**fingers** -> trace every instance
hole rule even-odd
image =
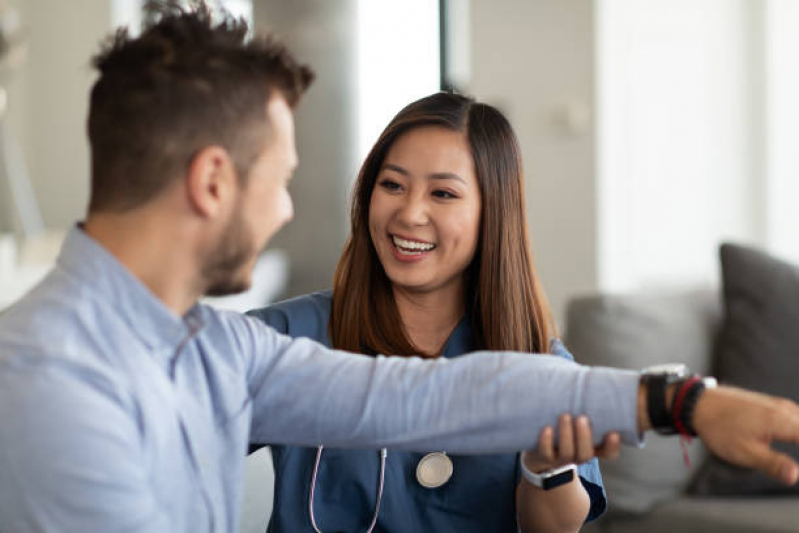
[[[537,458],[541,461],[554,462],[556,458],[554,440],[554,432],[551,426],[546,426],[542,431],[539,440],[539,445],[537,451]]]
[[[603,457],[610,454],[617,453],[620,448],[620,436],[615,432],[609,443],[604,443],[599,447],[594,447],[593,436],[589,419],[583,415],[573,418],[568,414],[564,414],[558,420],[558,440],[554,453],[557,460],[560,464],[575,463],[580,464],[588,461],[596,456]]]
[[[557,452],[557,457],[560,463],[564,464],[569,463],[575,463],[579,464],[587,462],[595,456],[600,448],[595,448],[593,441],[593,436],[590,423],[587,417],[582,415],[574,419],[569,415],[563,415],[559,421],[559,438]]]
[[[582,415],[574,418],[569,414],[565,414],[558,418],[557,427],[557,441],[555,437],[555,429],[549,425],[543,428],[539,436],[537,449],[528,451],[525,457],[525,461],[532,470],[543,470],[571,463],[582,464],[596,457],[607,459],[615,459],[619,455],[621,447],[621,439],[619,434],[614,432],[606,435],[601,446],[595,448],[590,421],[586,416]]]
[[[732,387],[721,386],[704,392],[697,404],[694,416],[694,425],[702,439],[712,453],[735,465],[760,470],[776,480],[789,485],[799,482],[799,465],[790,457],[771,448],[773,441],[782,441],[799,444],[799,408],[791,401]]]
[[[772,424],[769,432],[772,439],[792,443],[799,446],[799,406],[792,401],[782,398],[771,398],[774,411],[771,416],[763,417]],[[771,448],[770,444],[755,450],[756,458],[760,463],[760,469],[775,479],[787,485],[793,485],[799,482],[799,465],[793,458],[786,454],[778,452]]]
[[[613,432],[606,434],[600,447],[595,447],[593,443],[593,437],[589,419],[585,416],[579,416],[575,421],[575,440],[576,452],[572,462],[580,464],[588,461],[594,457],[613,460],[619,456],[621,449],[621,438],[619,432]]]
[[[589,421],[586,416],[579,416],[575,421],[575,427],[576,437],[575,442],[576,446],[574,462],[579,463],[583,463],[589,460],[595,455],[595,451],[592,433]]]
[[[522,457],[527,467],[532,471],[537,472],[549,469],[558,466],[554,441],[554,429],[550,426],[545,426],[542,430],[539,436],[538,446],[534,449],[529,450],[523,453]]]
[[[788,455],[774,450],[767,446],[763,446],[755,449],[752,453],[753,467],[767,474],[776,480],[786,485],[795,485],[799,479],[799,465]]]
[[[566,463],[571,462],[575,454],[575,450],[576,446],[574,441],[575,433],[573,429],[572,417],[568,414],[565,414],[560,417],[558,425],[559,434],[557,455],[559,460]]]
[[[602,459],[615,460],[619,457],[621,450],[621,438],[619,433],[615,432],[611,432],[606,435],[601,446],[595,450],[596,456]]]
[[[775,425],[773,429],[773,437],[777,440],[794,444],[799,446],[799,405],[790,400],[782,398],[777,398],[772,400],[774,401],[775,409],[779,411],[779,415],[774,415]]]

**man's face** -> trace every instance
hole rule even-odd
[[[294,135],[294,121],[291,109],[282,97],[273,97],[268,101],[266,113],[269,131],[268,142],[252,166],[239,192],[237,203],[219,242],[209,256],[204,272],[204,278],[208,283],[207,294],[215,296],[242,292],[251,286],[251,275],[259,254],[278,230],[293,218],[293,206],[287,187],[298,163]]]

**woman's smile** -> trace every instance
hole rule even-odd
[[[389,234],[393,245],[394,256],[399,260],[405,262],[417,262],[423,259],[431,253],[437,247],[434,243],[416,239],[401,237],[395,234]]]

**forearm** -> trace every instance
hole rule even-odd
[[[573,481],[547,491],[535,486],[523,479],[518,484],[516,492],[517,520],[521,533],[562,533],[579,531],[588,515],[590,508],[590,497],[580,481],[579,476],[575,475]]]
[[[479,354],[432,362],[411,358],[366,358],[328,350],[302,338],[285,345],[261,380],[253,384],[253,438],[265,442],[287,442],[306,445],[323,443],[339,447],[388,447],[410,450],[446,449],[455,453],[500,453],[534,447],[543,427],[554,424],[562,413],[586,414],[592,422],[598,444],[605,433],[617,430],[627,444],[638,444],[636,417],[637,372],[584,367],[548,356],[506,353]]]

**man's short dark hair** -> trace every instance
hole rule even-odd
[[[270,36],[248,39],[246,22],[223,13],[216,22],[204,0],[187,9],[173,1],[149,1],[146,8],[153,19],[138,38],[131,38],[124,27],[111,37],[92,63],[101,73],[91,92],[88,126],[92,169],[90,211],[125,211],[141,205],[154,197],[174,179],[185,172],[192,159],[202,148],[213,145],[223,146],[230,153],[240,179],[244,179],[256,157],[266,145],[266,101],[274,95],[281,95],[293,108],[314,77],[311,70],[296,61],[282,44]]]

